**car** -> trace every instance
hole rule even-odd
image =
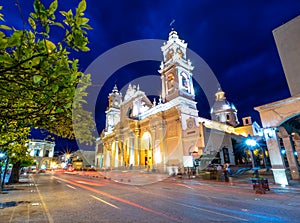
[[[37,172],[40,173],[46,173],[46,170],[45,169],[41,169]]]

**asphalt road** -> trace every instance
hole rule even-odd
[[[255,194],[251,188],[244,188],[227,184],[221,184],[205,183],[195,180],[184,180],[169,178],[165,180],[151,184],[139,186],[129,185],[102,178],[91,178],[83,176],[67,174],[38,174],[33,176],[36,189],[32,189],[30,194],[31,198],[35,198],[39,207],[35,212],[31,210],[23,222],[48,222],[52,223],[85,222],[157,222],[270,222],[299,222],[300,213],[299,212],[300,202],[299,197],[300,193],[290,193],[278,191],[271,191],[266,194]],[[17,215],[18,211],[11,214]],[[12,216],[10,219],[17,219]]]
[[[140,186],[129,185],[102,178],[90,178],[82,176],[66,174],[44,174],[34,175],[33,178],[37,189],[31,192],[31,196],[37,196],[43,213],[40,220],[47,221],[51,223],[56,222],[68,223],[69,222],[186,222],[273,222],[297,222],[300,216],[298,211],[300,204],[299,197],[294,194],[286,193],[270,192],[266,194],[255,194],[251,188],[241,188],[228,185],[217,185],[204,183],[194,180],[181,180],[169,178],[163,181],[152,184]]]

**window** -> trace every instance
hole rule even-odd
[[[228,113],[226,116],[227,121],[230,121],[230,115]]]
[[[229,151],[228,148],[224,147],[223,147],[222,151],[223,149],[224,163],[230,163]]]
[[[168,91],[172,90],[174,86],[174,79],[175,79],[173,74],[171,73],[172,74],[168,74],[167,79],[167,85]]]
[[[34,149],[34,156],[39,156],[40,152],[40,150],[38,149]]]
[[[183,72],[181,74],[182,83],[182,87],[186,90],[189,90],[189,84],[187,75]]]

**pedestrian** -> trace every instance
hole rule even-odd
[[[220,181],[221,180],[222,172],[222,167],[219,163],[217,166],[217,181]]]
[[[231,169],[230,170],[230,165],[228,164],[226,164],[226,168],[228,175],[230,175]]]
[[[228,164],[224,164],[224,165],[223,169],[224,173],[225,182],[228,182],[229,181],[228,174],[229,174],[228,171],[228,166],[227,168]]]

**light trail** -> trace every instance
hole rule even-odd
[[[206,209],[207,208],[202,208],[191,205],[180,203],[172,201],[172,203],[183,206],[190,208],[192,208],[206,212],[208,212],[216,215],[220,215],[226,217],[231,218],[242,221],[249,221],[246,219],[242,218],[231,215],[225,214],[219,212]]]
[[[97,189],[92,188],[88,186],[81,184],[68,180],[54,176],[54,178],[58,179],[62,181],[82,188],[107,197],[118,201],[131,206],[138,208],[151,213],[164,217],[176,222],[181,222],[180,220],[176,218],[154,210],[143,206],[125,199],[106,193]]]
[[[104,184],[97,183],[84,181],[76,181],[77,183],[89,185],[94,186],[104,186]]]
[[[186,185],[177,183],[176,185],[184,187],[191,189],[195,189],[191,187]]]
[[[171,204],[172,203],[190,208],[192,208],[206,212],[213,213],[213,214],[231,218],[236,219],[240,221],[249,221],[249,219],[245,219],[241,217],[235,216],[235,215],[249,216],[254,217],[260,219],[266,219],[262,221],[269,221],[267,220],[274,221],[283,221],[285,220],[280,217],[282,216],[275,216],[265,215],[265,213],[252,213],[252,210],[251,212],[247,209],[237,210],[231,209],[227,207],[220,207],[209,205],[206,203],[207,208],[203,207],[199,207],[199,205],[198,204],[194,205],[178,202],[173,198],[170,196],[163,194],[158,195],[162,197],[163,197],[168,200]],[[210,198],[216,198],[218,197],[209,196],[205,196],[202,194],[197,193],[197,196],[200,196]],[[151,191],[145,191],[142,193],[154,194],[152,195],[157,195],[153,190]],[[179,184],[178,184],[178,186],[183,186]],[[186,199],[185,202],[189,202]],[[225,213],[223,212],[227,212],[227,214]]]

